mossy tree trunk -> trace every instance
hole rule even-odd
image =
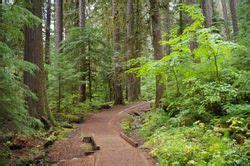
[[[63,40],[63,0],[56,0],[55,3],[56,18],[55,27],[55,39],[56,43],[55,44],[58,55],[62,52],[61,51],[60,48],[62,40]],[[60,111],[61,109],[61,102],[62,94],[61,79],[61,75],[59,71],[58,78],[58,102],[57,111]],[[60,57],[58,56],[58,64],[60,64]]]
[[[34,25],[31,27],[25,27],[24,30],[24,36],[25,40],[24,47],[24,60],[33,63],[39,68],[35,71],[34,75],[27,72],[24,72],[24,84],[28,86],[31,91],[36,95],[37,99],[35,99],[31,97],[30,96],[26,97],[26,102],[28,107],[29,113],[32,116],[40,119],[42,117],[47,117],[46,112],[46,107],[44,91],[46,90],[45,85],[44,61],[43,54],[43,46],[42,29],[42,25],[41,23],[38,25]],[[36,0],[31,3],[27,8],[35,15],[41,19],[42,17],[42,1],[40,0]]]
[[[114,104],[122,104],[124,103],[123,99],[122,80],[122,69],[121,58],[120,37],[119,18],[118,0],[112,0],[112,7],[113,25],[113,35],[114,51],[115,51],[113,59],[113,80],[112,78],[113,84],[114,102]]]
[[[127,48],[126,52],[127,56],[127,60],[129,60],[138,57],[138,56],[135,51],[136,49],[136,42],[137,38],[135,38],[135,24],[134,7],[134,0],[128,0],[127,3],[127,17],[126,15],[127,21],[127,38],[126,40]],[[131,73],[129,74],[128,75],[128,79],[127,83],[128,87],[128,100],[130,101],[134,101],[139,99],[140,90],[140,78],[137,78],[135,74]]]
[[[81,80],[83,83],[82,82],[79,89],[80,91],[80,96],[79,101],[82,102],[86,101],[86,73],[85,75],[86,71],[86,57],[83,56],[81,59],[80,65],[78,66],[80,66],[80,70],[82,74],[81,78],[83,79]],[[79,27],[81,28],[85,28],[86,20],[86,4],[85,0],[79,0]],[[84,47],[80,49],[84,50],[83,51],[83,55],[85,51],[85,47]]]
[[[163,58],[164,53],[163,52],[163,48],[160,44],[161,38],[161,21],[158,4],[159,4],[158,0],[150,0],[151,19],[152,27],[152,34],[153,42],[152,40],[154,51],[154,56],[156,60],[161,60],[159,59]],[[155,103],[156,107],[159,107],[160,105],[160,101],[163,97],[163,96],[165,89],[165,84],[163,80],[161,75],[157,75],[156,78],[156,94]]]
[[[201,0],[201,6],[203,14],[205,18],[205,22],[204,23],[205,27],[207,27],[207,28],[212,26],[212,21],[213,11],[212,4],[212,0]]]
[[[229,0],[230,9],[231,13],[232,24],[233,26],[233,34],[236,35],[238,34],[239,30],[238,24],[238,20],[236,10],[236,0]]]

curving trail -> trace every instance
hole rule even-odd
[[[121,130],[120,125],[121,120],[127,116],[129,111],[141,111],[149,109],[149,103],[145,102],[138,102],[133,104],[123,106],[123,105],[114,106],[110,109],[94,114],[87,119],[84,123],[80,124],[78,128],[71,136],[68,140],[61,141],[57,141],[53,146],[49,155],[50,159],[58,162],[58,165],[71,165],[108,166],[153,166],[154,164],[153,160],[144,152],[137,148],[134,148],[119,136]],[[88,161],[93,161],[92,156],[87,158],[82,155],[80,150],[81,138],[84,135],[93,135],[97,144],[102,148],[95,153],[95,164]],[[60,151],[60,148],[65,149]]]

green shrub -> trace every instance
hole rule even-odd
[[[206,127],[204,123],[200,123],[192,127],[186,127],[170,128],[162,127],[156,130],[146,143],[146,146],[152,147],[152,154],[158,158],[159,164],[163,166],[168,165],[246,165],[248,162],[246,154],[242,152],[239,146],[234,144],[234,142],[227,138],[223,137],[219,134],[213,132],[213,131]]]
[[[168,125],[168,123],[169,117],[167,113],[162,110],[156,110],[154,111],[153,111],[146,113],[144,118],[142,128],[140,128],[140,134],[145,138],[146,138],[152,135],[156,129],[166,125]]]
[[[124,119],[121,124],[122,128],[124,131],[124,132],[128,134],[130,132],[135,128],[132,117],[127,117],[129,118]]]

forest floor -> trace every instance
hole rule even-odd
[[[64,140],[59,140],[52,146],[48,155],[49,160],[59,165],[73,165],[75,166],[80,165],[95,166],[93,165],[102,166],[151,166],[155,165],[155,161],[146,151],[141,148],[136,148],[127,143],[124,139],[120,137],[121,127],[121,121],[125,118],[129,116],[128,112],[137,111],[137,112],[142,111],[149,109],[150,106],[148,102],[138,102],[133,104],[125,105],[118,105],[111,108],[98,113],[92,115],[73,132],[71,134],[68,139]],[[91,136],[91,134],[94,138],[96,143],[100,146],[100,150],[95,152],[94,155],[85,156],[83,152],[84,146],[85,146],[81,139],[85,136]]]

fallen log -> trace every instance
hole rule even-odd
[[[120,134],[121,138],[122,138],[131,145],[135,147],[138,147],[139,144],[137,144],[139,143],[129,137],[125,134],[122,132],[120,132]]]

